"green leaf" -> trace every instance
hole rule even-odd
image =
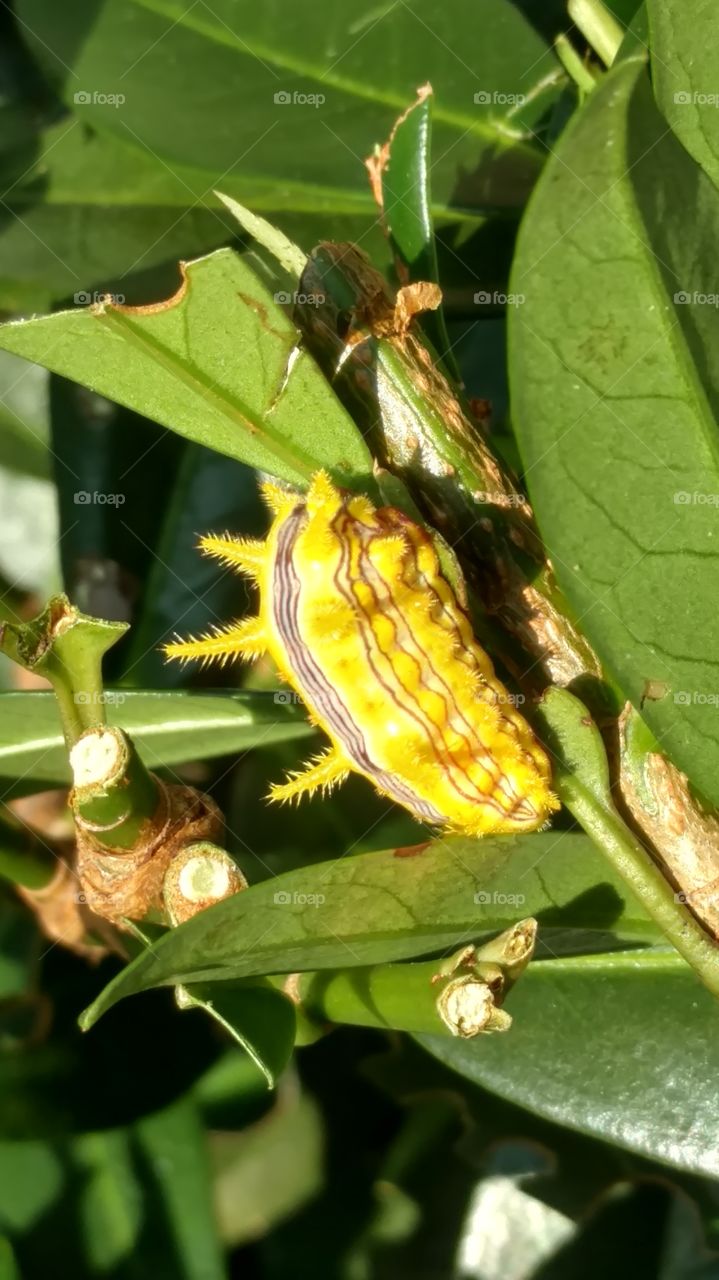
[[[35,1141],[17,1142],[0,1140],[0,1176],[3,1187],[2,1202],[0,1206],[0,1228],[13,1234],[25,1232],[49,1210],[62,1191],[64,1180],[64,1173],[60,1158],[47,1141]]]
[[[0,305],[9,310],[45,310],[49,301],[77,296],[78,307],[100,292],[115,292],[133,302],[138,291],[138,276],[167,265],[163,274],[168,290],[177,279],[176,261],[222,245],[235,233],[232,224],[211,192],[211,174],[176,165],[171,170],[138,145],[129,132],[118,138],[89,131],[77,118],[68,117],[36,133],[30,153],[26,144],[0,154],[0,172],[6,216],[0,228]]]
[[[268,984],[204,983],[178,988],[178,1003],[180,1007],[200,1009],[219,1023],[239,1044],[262,1072],[270,1089],[274,1088],[279,1078],[288,1065],[292,1055],[295,1039],[296,1018],[294,1005],[284,994]]]
[[[216,1212],[223,1241],[230,1247],[256,1240],[320,1194],[326,1172],[322,1113],[314,1100],[291,1080],[288,1089],[278,1095],[276,1106],[257,1123],[218,1132],[216,1124],[209,1140]]]
[[[0,877],[12,884],[32,890],[39,890],[47,887],[54,878],[58,868],[57,854],[42,836],[20,820],[4,803],[0,802]],[[4,980],[4,956],[0,961],[0,990]]]
[[[397,121],[389,142],[386,159],[382,164],[382,206],[395,254],[408,270],[410,280],[438,281],[438,272],[431,213],[430,189],[432,93],[426,88],[419,92],[418,99]]]
[[[553,927],[617,932],[641,939],[656,936],[649,920],[583,835],[542,833],[534,835],[473,841],[457,837],[437,840],[412,857],[399,856],[393,849],[305,867],[254,886],[206,910],[160,939],[151,951],[140,955],[111,982],[82,1020],[85,1029],[121,998],[154,986],[383,963],[450,948],[515,923],[519,916],[548,914]]]
[[[14,894],[4,893],[0,899],[0,1002],[27,994],[34,974],[39,954],[38,935],[32,919]]]
[[[66,1203],[78,1220],[85,1275],[136,1276],[135,1258],[141,1256],[143,1270],[163,1274],[169,1257],[173,1259],[172,1272],[180,1280],[225,1280],[226,1275],[212,1208],[212,1195],[206,1137],[195,1100],[189,1095],[150,1114],[127,1127],[78,1135],[70,1149],[77,1198]]]
[[[14,1253],[10,1242],[4,1237],[0,1237],[0,1280],[21,1280],[21,1275],[16,1263]]]
[[[119,1129],[79,1135],[72,1144],[72,1161],[75,1175],[81,1181],[82,1191],[78,1205],[78,1215],[83,1254],[90,1274],[111,1273],[131,1257],[138,1243],[142,1222],[142,1195],[133,1167],[133,1156],[129,1130]]]
[[[414,8],[392,5],[342,21],[327,0],[302,13],[287,0],[269,10],[232,0],[189,9],[177,0],[110,0],[91,18],[80,10],[60,15],[51,0],[21,0],[20,15],[31,48],[82,123],[140,145],[169,163],[201,167],[209,172],[208,188],[231,170],[246,186],[229,192],[257,209],[250,190],[275,195],[276,206],[346,211],[362,207],[369,223],[375,218],[361,163],[373,142],[386,137],[394,118],[430,74],[438,94],[436,182],[440,208],[521,204],[542,164],[541,150],[526,138],[556,97],[556,62],[549,46],[562,6],[533,21],[508,0],[454,0],[441,10],[426,0]],[[107,102],[111,94],[122,94],[122,102]],[[186,67],[196,67],[197,74],[187,79]]]
[[[677,1167],[714,1177],[719,1173],[719,1159],[715,1137],[719,1120],[719,1105],[715,1083],[719,1062],[719,1008],[673,951],[649,950],[538,961],[532,963],[506,1001],[514,1022],[508,1036],[469,1041],[450,1041],[438,1036],[420,1041],[435,1055],[469,1079],[551,1120]]]
[[[306,261],[306,254],[277,227],[231,197],[218,192],[214,193],[248,235],[270,255],[295,284],[298,283]]]
[[[719,718],[716,713],[716,655],[719,648],[719,616],[716,609],[716,505],[719,501],[719,439],[714,418],[719,410],[719,364],[715,308],[705,302],[715,289],[715,251],[719,233],[719,195],[671,134],[654,106],[643,64],[632,58],[612,69],[567,130],[547,168],[523,224],[511,288],[527,300],[510,311],[510,367],[514,417],[533,503],[556,574],[583,630],[628,699],[639,707],[647,679],[665,683],[670,691],[663,700],[646,702],[643,713],[664,750],[710,800],[719,802]],[[686,191],[692,191],[693,218],[686,220]]]
[[[8,353],[1,353],[0,358],[0,376],[4,385],[0,402],[0,465],[10,471],[40,479],[47,479],[50,474],[50,454],[47,441],[48,436],[46,374],[40,368],[31,368]]]
[[[185,761],[210,758],[311,734],[312,728],[296,708],[275,703],[273,694],[256,692],[213,692],[107,690],[104,695],[108,721],[124,729],[132,738],[146,764],[153,769],[168,767]],[[0,692],[0,777],[31,783],[59,786],[70,783],[70,773],[54,695],[41,692],[24,693]]]
[[[616,56],[616,62],[635,56],[646,57],[650,39],[647,6],[647,1],[643,0],[636,7],[636,0],[631,0],[631,7],[629,11],[616,13],[625,28],[622,44]]]
[[[30,1275],[53,1269],[53,1256],[62,1248],[64,1270],[69,1275],[111,1275],[123,1280],[138,1276],[137,1257],[141,1255],[143,1271],[165,1274],[169,1257],[173,1259],[172,1274],[180,1280],[224,1280],[225,1274],[212,1209],[210,1175],[205,1136],[194,1100],[187,1096],[127,1126],[74,1134],[64,1144],[33,1141],[0,1142],[0,1173],[3,1183],[0,1224],[19,1241],[20,1256]]]
[[[369,222],[370,197],[360,192],[338,212],[323,199],[321,212],[313,212],[299,183],[291,193],[291,209],[280,184],[268,187],[236,175],[173,162],[171,166],[142,147],[141,140],[125,129],[120,136],[87,130],[79,116],[65,118],[36,134],[31,156],[26,145],[0,155],[0,176],[8,218],[0,223],[0,306],[9,312],[43,312],[51,302],[78,296],[78,306],[103,293],[114,293],[131,304],[151,300],[153,288],[170,293],[178,284],[177,262],[216,248],[239,235],[236,225],[211,189],[221,177],[222,187],[276,216],[309,247],[322,236],[356,239],[381,259],[389,255],[380,229]]]
[[[11,411],[0,407],[0,465],[18,473],[40,479],[47,479],[49,475],[49,454],[46,446],[29,425]]]
[[[88,386],[195,441],[302,486],[323,465],[344,483],[371,482],[371,458],[356,427],[333,395],[308,352],[297,346],[297,331],[289,317],[244,259],[226,249],[187,265],[185,284],[174,298],[144,310],[103,305],[0,327],[0,345]]]
[[[675,134],[716,185],[719,185],[719,60],[716,38],[716,9],[710,0],[695,0],[682,4],[677,0],[647,0],[653,85],[659,107]]]
[[[205,1129],[202,1124],[197,1103],[190,1098],[182,1098],[175,1103],[138,1121],[133,1127],[133,1136],[141,1159],[149,1170],[167,1234],[156,1249],[154,1258],[148,1257],[149,1250],[143,1250],[143,1265],[156,1274],[162,1274],[170,1251],[178,1261],[177,1280],[226,1280],[227,1275],[214,1217],[210,1168]]]
[[[394,253],[399,283],[428,281],[440,283],[431,207],[432,129],[433,95],[428,89],[419,91],[418,100],[398,119],[387,145],[387,156],[381,168],[382,204],[384,218]],[[442,308],[425,313],[421,320],[422,326],[439,354],[446,358],[450,348]]]

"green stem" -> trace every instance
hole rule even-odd
[[[536,714],[545,743],[554,759],[554,783],[558,796],[612,864],[680,955],[688,962],[709,990],[719,997],[719,948],[686,907],[648,851],[625,824],[614,804],[610,788],[610,772],[602,738],[584,703],[567,691],[554,688],[546,692]]]
[[[0,624],[0,650],[20,665],[50,680],[57,698],[67,745],[71,748],[85,729],[106,722],[101,668],[103,655],[127,629],[126,625],[88,617],[72,606],[66,596],[60,595],[52,598],[43,612],[29,622],[20,624],[8,623]]]
[[[568,0],[568,14],[588,42],[607,67],[612,65],[623,39],[623,30],[613,15],[600,0]]]
[[[75,784],[70,799],[77,823],[91,836],[95,843],[110,851],[130,851],[147,834],[160,810],[162,798],[157,779],[145,768],[133,743],[118,727],[95,727],[82,734],[69,754]]]
[[[644,848],[626,826],[617,812],[602,805],[569,775],[558,780],[557,789],[562,800],[609,860],[678,952],[695,971],[703,983],[714,995],[719,996],[719,949],[677,897],[672,887]]]
[[[470,586],[485,604],[487,614],[504,628],[502,651],[507,669],[527,672],[527,646],[532,657],[528,687],[531,693],[545,686],[548,678],[563,683],[588,674],[595,685],[601,674],[599,661],[571,621],[544,557],[541,541],[525,499],[493,454],[463,402],[437,366],[436,359],[411,330],[398,329],[394,307],[383,280],[356,247],[324,244],[314,250],[300,283],[304,294],[322,297],[321,306],[297,306],[296,316],[310,349],[353,416],[361,424],[380,463],[403,481],[427,518],[457,550]],[[346,336],[346,314],[354,316],[349,343]]]
[[[532,957],[536,933],[536,921],[530,919],[521,921],[478,949],[470,944],[444,960],[374,966],[327,972],[299,974],[274,981],[286,988],[310,1019],[429,1034],[448,1034],[470,1038],[478,1034],[506,1030],[512,1021],[500,1007],[507,989],[518,979]]]
[[[565,34],[560,34],[554,42],[555,51],[560,62],[570,77],[575,83],[582,94],[589,94],[596,87],[597,81]]]
[[[168,916],[173,927],[183,923],[215,903],[247,888],[247,882],[234,861],[225,850],[208,840],[200,840],[187,845],[175,855],[166,873],[163,886],[163,898]]]

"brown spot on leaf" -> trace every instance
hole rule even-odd
[[[418,856],[431,846],[432,841],[427,841],[415,845],[395,848],[394,852],[394,856],[404,858]]]
[[[648,678],[645,682],[642,694],[640,700],[640,709],[642,709],[646,701],[658,701],[664,698],[667,694],[669,690],[669,685],[663,681]]]
[[[238,290],[238,295],[244,304],[255,313],[261,325],[266,331],[279,340],[286,343],[291,336],[289,332],[282,332],[275,328],[271,322],[271,316],[267,307],[255,297]]]

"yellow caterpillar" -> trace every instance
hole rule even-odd
[[[353,770],[370,779],[379,792],[407,808],[419,820],[467,835],[529,831],[541,827],[558,804],[551,791],[549,759],[493,671],[492,663],[478,643],[449,583],[443,578],[432,540],[421,527],[395,508],[376,509],[368,498],[338,491],[324,472],[317,472],[305,497],[267,484],[263,493],[275,517],[265,542],[205,535],[199,544],[203,552],[251,576],[259,586],[260,614],[206,636],[169,644],[164,651],[173,658],[227,661],[235,657],[253,659],[268,651],[282,675],[305,702],[311,720],[330,737],[330,749],[271,790],[270,799],[282,801],[339,783]]]

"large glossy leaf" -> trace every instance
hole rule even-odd
[[[193,256],[227,242],[237,231],[211,190],[211,175],[178,165],[171,170],[134,143],[131,135],[100,137],[69,116],[0,156],[0,180],[4,194],[0,234],[0,306],[12,310],[44,310],[49,300],[76,296],[79,307],[100,291],[113,291],[134,302],[142,283],[125,277],[131,272],[136,277],[167,262],[166,288],[176,276],[175,260]]]
[[[716,1177],[719,1171],[716,1137],[719,1109],[715,1084],[719,1063],[719,1007],[673,951],[651,950],[535,961],[509,996],[507,1007],[515,1020],[509,1035],[469,1041],[423,1038],[421,1042],[444,1061],[467,1077],[542,1116],[676,1166]]]
[[[306,867],[263,882],[203,912],[159,940],[151,951],[138,956],[105,990],[85,1019],[88,1026],[118,999],[153,986],[377,963],[444,949],[513,923],[521,916],[538,915],[550,928],[617,932],[641,939],[654,937],[652,924],[583,835],[549,833],[476,841],[459,838],[440,839],[409,858],[392,849]]]
[[[149,767],[156,768],[246,750],[264,744],[305,736],[313,731],[303,717],[292,706],[278,705],[271,693],[228,691],[208,692],[107,690],[105,706],[109,722],[121,725],[132,737]],[[54,694],[40,692],[24,693],[0,693],[0,777],[62,787],[71,780]]]
[[[297,348],[297,333],[288,313],[242,257],[227,249],[188,265],[184,285],[175,297],[154,307],[133,309],[111,306],[62,312],[49,317],[6,325],[0,329],[0,345],[71,378],[206,446],[301,485],[322,465],[347,482],[371,475],[370,456],[354,424],[331,392],[308,352]]]
[[[715,605],[717,563],[716,510],[719,503],[719,444],[714,417],[719,407],[719,365],[715,295],[715,249],[719,233],[719,194],[667,129],[654,104],[644,67],[635,57],[612,70],[565,133],[526,214],[511,288],[526,301],[510,310],[512,407],[531,493],[551,559],[582,628],[626,694],[638,707],[649,679],[667,687],[666,697],[644,703],[644,714],[663,747],[708,797],[719,802],[719,718],[716,712],[716,656],[719,643],[719,619]],[[692,191],[693,218],[687,220],[686,191]]]
[[[177,0],[108,0],[91,18],[81,7],[61,14],[51,0],[22,0],[19,11],[33,50],[82,122],[139,144],[170,162],[201,166],[219,177],[230,170],[268,188],[281,185],[287,204],[299,197],[308,207],[337,209],[362,198],[371,222],[375,219],[360,162],[375,142],[386,137],[394,117],[411,100],[417,86],[431,77],[437,92],[437,187],[442,199],[463,206],[522,202],[541,164],[539,148],[516,135],[539,122],[557,92],[547,76],[558,67],[548,45],[562,10],[554,5],[537,23],[509,0],[456,0],[441,9],[427,0],[346,17],[325,1],[302,12],[288,0],[268,9],[240,0],[218,0],[211,6],[188,7]],[[120,93],[121,103],[106,99]]]
[[[719,52],[717,46],[717,12],[712,0],[690,0],[683,4],[678,0],[647,0],[653,82],[658,104],[673,130],[690,153],[698,161],[715,183],[719,185]]]
[[[124,130],[122,136],[86,129],[79,114],[39,131],[36,137],[0,155],[0,172],[6,215],[0,222],[0,310],[28,312],[47,310],[51,301],[78,296],[78,305],[86,305],[87,298],[111,291],[132,303],[150,302],[162,289],[168,294],[177,283],[177,259],[186,260],[235,238],[239,231],[212,190],[222,175],[222,188],[279,218],[289,234],[308,249],[322,236],[358,240],[380,260],[388,255],[382,232],[369,221],[370,198],[360,191],[339,210],[305,211],[301,187],[294,190],[290,209],[283,200],[283,190],[243,180],[240,172],[228,174],[174,162],[170,167]],[[482,222],[478,216],[466,217],[472,225]]]

